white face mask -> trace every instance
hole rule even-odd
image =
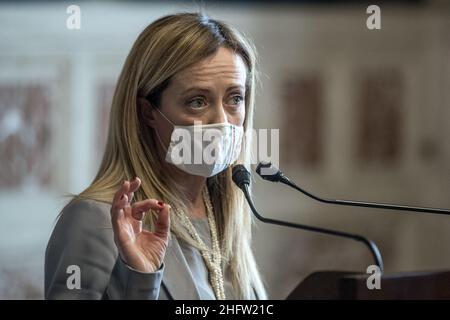
[[[196,124],[189,126],[181,126],[173,124],[158,108],[156,108],[161,115],[174,127],[171,137],[170,145],[167,151],[165,160],[182,170],[190,174],[206,177],[210,177],[220,173],[236,161],[240,154],[243,135],[243,127],[233,125],[227,122],[207,125]],[[157,132],[156,133],[159,140],[164,149],[166,149]]]

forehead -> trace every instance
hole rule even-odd
[[[189,67],[175,75],[173,79],[174,85],[180,88],[184,88],[193,84],[194,83],[198,85],[205,84],[209,84],[240,85],[245,86],[247,74],[247,68],[241,56],[226,48],[219,48],[216,53]]]

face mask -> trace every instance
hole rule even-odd
[[[170,163],[182,170],[190,174],[206,177],[210,177],[220,173],[236,161],[240,154],[243,135],[243,127],[233,125],[229,123],[221,123],[204,125],[196,124],[189,126],[182,126],[173,124],[158,108],[155,109],[170,123],[173,125],[174,129],[171,136],[171,140],[165,158],[166,162]],[[156,132],[159,140],[164,149],[166,149],[158,133]]]

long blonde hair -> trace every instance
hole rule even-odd
[[[235,29],[221,21],[213,20],[204,13],[180,13],[162,17],[147,26],[138,37],[127,58],[117,83],[112,104],[106,149],[98,172],[91,185],[72,199],[90,199],[110,203],[120,184],[125,180],[130,180],[137,176],[141,179],[142,185],[135,194],[135,200],[139,201],[149,198],[160,199],[186,211],[186,197],[182,190],[161,169],[163,160],[158,156],[154,131],[144,123],[137,106],[137,97],[147,97],[153,104],[158,105],[162,93],[176,73],[207,57],[216,52],[219,47],[229,48],[242,57],[247,67],[247,78],[245,102],[246,113],[244,123],[245,134],[241,154],[238,161],[249,166],[251,159],[251,132],[253,125],[253,115],[255,86],[258,79],[256,72],[256,51],[253,44]],[[230,269],[233,287],[240,298],[249,299],[254,288],[261,300],[267,297],[251,248],[251,231],[252,219],[242,193],[231,181],[231,167],[215,176],[207,179],[207,184],[213,205],[217,223],[219,238],[225,263]],[[176,215],[171,212],[171,231],[177,238],[197,247]],[[154,215],[147,215],[146,224],[152,229],[154,221]]]

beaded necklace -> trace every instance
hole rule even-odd
[[[184,225],[194,241],[199,245],[201,254],[209,271],[209,279],[217,300],[225,300],[224,282],[222,268],[222,256],[218,239],[217,231],[213,209],[207,187],[205,187],[202,192],[204,202],[207,210],[207,214],[211,235],[212,248],[207,247],[189,218],[186,214],[177,208],[174,208],[175,213],[180,217]]]

